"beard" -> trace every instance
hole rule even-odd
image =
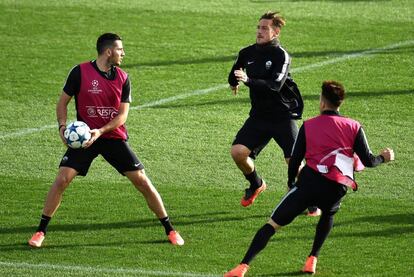
[[[107,63],[110,66],[120,66],[122,61],[121,58],[112,56],[108,58]]]

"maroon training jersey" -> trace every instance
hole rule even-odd
[[[104,78],[93,66],[91,62],[81,63],[80,66],[81,78],[79,95],[77,95],[76,107],[79,119],[85,122],[92,129],[100,128],[117,116],[121,104],[122,88],[127,78],[127,73],[115,66],[116,71],[116,75],[115,79],[111,80]],[[128,136],[124,125],[102,135],[101,138],[121,139],[126,140]]]
[[[314,170],[321,173],[327,178],[336,182],[350,187],[356,191],[357,185],[354,180],[354,172],[356,164],[355,162],[359,161],[358,157],[354,153],[353,147],[358,133],[361,126],[358,122],[349,118],[333,115],[322,114],[322,115],[315,117],[304,122],[306,139],[306,152],[305,154],[306,164]]]

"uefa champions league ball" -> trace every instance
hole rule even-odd
[[[86,142],[87,143],[91,137],[90,130],[89,126],[85,123],[81,121],[74,121],[76,122],[69,123],[66,128],[64,132],[64,136],[66,140],[68,146],[75,149],[83,148]]]

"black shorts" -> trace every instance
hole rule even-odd
[[[322,210],[322,212],[333,215],[339,210],[342,198],[346,195],[347,187],[326,178],[317,172],[306,166],[305,166],[300,173],[298,180],[297,185],[290,190],[281,200],[274,210],[271,216],[272,220],[280,226],[284,226],[290,223],[309,206],[316,206]]]
[[[99,138],[89,147],[85,149],[76,149],[68,148],[61,161],[59,166],[69,167],[75,169],[81,177],[86,175],[93,160],[100,154],[102,155],[104,159],[110,163],[119,173],[124,174],[124,172],[144,169],[144,167],[132,150],[126,141],[110,139]]]
[[[274,122],[266,120],[249,117],[237,134],[235,140],[233,141],[233,145],[240,144],[245,146],[251,150],[250,158],[255,159],[261,151],[268,143],[273,138],[283,151],[285,158],[290,158],[291,156],[292,149],[298,133],[298,128],[294,120],[289,118]]]

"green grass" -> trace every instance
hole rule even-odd
[[[194,96],[146,109],[131,110],[127,123],[131,145],[145,165],[148,174],[161,194],[171,218],[187,243],[181,249],[168,244],[162,229],[132,185],[100,158],[95,161],[86,178],[77,178],[67,190],[60,208],[51,222],[44,249],[28,249],[26,242],[37,226],[46,193],[55,176],[64,149],[59,140],[56,127],[11,137],[4,136],[24,130],[55,124],[55,104],[69,70],[76,64],[95,57],[94,45],[98,35],[110,30],[123,36],[126,55],[122,67],[129,73],[133,87],[133,106],[224,84],[238,50],[254,41],[257,18],[268,9],[281,10],[288,22],[282,33],[282,43],[293,56],[292,69],[402,42],[412,41],[403,46],[294,73],[305,100],[305,119],[317,114],[321,80],[334,79],[344,82],[349,97],[340,112],[363,122],[372,150],[377,153],[383,147],[392,147],[396,153],[396,162],[358,173],[359,191],[347,195],[337,216],[335,226],[321,253],[318,266],[318,276],[412,276],[414,255],[412,244],[414,237],[413,139],[414,133],[413,100],[414,36],[413,1],[177,1],[18,1],[2,0],[0,4],[0,43],[4,73],[0,88],[0,192],[0,275],[52,276],[57,275],[125,275],[152,276],[168,272],[176,276],[191,272],[196,275],[220,275],[240,261],[257,229],[263,224],[285,192],[286,169],[280,149],[271,142],[256,162],[257,168],[271,186],[251,208],[245,209],[238,204],[246,183],[229,156],[231,142],[247,116],[249,108],[248,92],[245,87],[236,98],[226,89],[219,89],[207,94]],[[310,249],[317,219],[301,216],[272,239],[268,246],[253,262],[248,276],[296,276]]]

